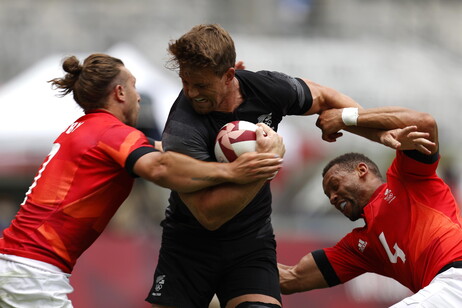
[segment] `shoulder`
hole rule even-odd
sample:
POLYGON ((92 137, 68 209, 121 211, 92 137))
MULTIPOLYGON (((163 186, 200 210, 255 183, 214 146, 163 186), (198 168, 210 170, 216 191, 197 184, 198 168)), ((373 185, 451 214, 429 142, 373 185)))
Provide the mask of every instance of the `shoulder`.
POLYGON ((173 105, 171 109, 164 128, 164 133, 184 135, 184 136, 192 134, 199 130, 205 129, 204 120, 204 115, 199 114, 195 112, 187 98, 181 93, 173 105))
POLYGON ((293 77, 281 72, 276 71, 262 70, 255 72, 243 70, 236 71, 236 75, 239 79, 246 80, 251 82, 272 83, 283 83, 290 84, 297 80, 293 77))
POLYGON ((208 125, 209 119, 207 115, 202 115, 195 112, 186 98, 180 93, 171 110, 162 135, 162 143, 164 151, 173 151, 185 154, 201 160, 209 160, 210 156, 208 153, 209 143, 216 135, 208 125))
POLYGON ((293 77, 281 72, 264 70, 253 73, 246 71, 236 71, 236 75, 239 80, 243 94, 247 97, 254 95, 259 97, 266 102, 272 104, 281 110, 282 115, 303 115, 311 108, 312 102, 312 98, 310 90, 306 84, 302 79, 293 77))
POLYGON ((101 111, 103 112, 95 112, 87 114, 78 119, 73 123, 63 132, 62 136, 67 136, 72 137, 73 142, 77 141, 77 139, 81 139, 83 141, 87 140, 89 142, 102 142, 111 141, 111 139, 125 138, 127 135, 132 134, 138 135, 144 137, 142 132, 131 126, 126 125, 113 115, 107 112, 101 111))
POLYGON ((106 112, 96 113, 87 115, 92 118, 92 124, 91 131, 93 135, 98 136, 98 143, 102 146, 107 145, 115 149, 123 148, 127 149, 139 146, 150 146, 149 142, 146 136, 139 130, 122 122, 112 114, 106 112))
POLYGON ((308 89, 302 80, 280 72, 263 70, 255 72, 245 71, 236 71, 236 77, 239 81, 241 89, 244 95, 249 94, 255 94, 275 100, 283 100, 283 101, 296 99, 300 97, 300 93, 306 92, 308 89))
POLYGON ((93 162, 111 160, 117 162, 120 166, 124 166, 126 159, 131 152, 141 147, 145 147, 152 148, 146 136, 140 131, 123 123, 114 116, 108 113, 102 112, 86 114, 72 124, 55 142, 62 144, 69 156, 80 159, 87 158, 93 162))

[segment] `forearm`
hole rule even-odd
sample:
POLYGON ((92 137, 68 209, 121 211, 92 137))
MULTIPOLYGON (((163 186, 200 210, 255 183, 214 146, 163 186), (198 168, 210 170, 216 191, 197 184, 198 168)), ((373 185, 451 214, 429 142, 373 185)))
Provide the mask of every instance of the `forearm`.
POLYGON ((290 294, 298 292, 308 291, 313 289, 326 288, 328 285, 310 253, 305 256, 294 266, 289 266, 278 264, 280 276, 280 282, 281 292, 284 294, 290 294))
POLYGON ((380 135, 385 131, 381 129, 370 128, 364 127, 354 127, 348 126, 344 128, 344 130, 356 135, 361 136, 375 142, 381 143, 380 135))
POLYGON ((392 130, 399 129, 403 129, 410 126, 415 126, 419 132, 429 133, 429 140, 437 142, 437 128, 436 123, 433 118, 428 114, 400 107, 379 107, 381 108, 362 109, 346 108, 325 110, 320 115, 317 121, 317 126, 321 128, 324 134, 328 135, 336 133, 341 130, 345 130, 377 142, 383 143, 383 139, 386 134, 392 130))
POLYGON ((387 130, 407 127, 405 126, 416 125, 420 131, 421 130, 428 125, 428 118, 426 113, 419 112, 401 107, 390 106, 388 107, 384 107, 365 109, 359 110, 358 114, 357 125, 359 127, 363 127, 387 130))
POLYGON ((301 285, 300 281, 300 277, 297 276, 294 269, 295 266, 288 266, 280 264, 278 264, 279 269, 280 285, 281 293, 284 294, 291 294, 299 292, 306 291, 301 285))
POLYGON ((184 193, 180 194, 181 198, 198 221, 208 230, 215 230, 231 219, 240 212, 248 205, 261 189, 267 180, 260 180, 258 181, 243 185, 227 183, 205 189, 192 193, 184 193))
POLYGON ((358 116, 356 120, 356 125, 352 126, 348 126, 344 125, 343 129, 349 132, 363 137, 376 142, 381 143, 381 136, 386 130, 405 127, 405 123, 410 120, 404 108, 398 107, 380 107, 382 108, 362 109, 358 109, 358 116))
POLYGON ((380 143, 384 143, 384 138, 387 138, 387 134, 397 129, 403 129, 414 125, 419 132, 428 133, 428 140, 437 143, 437 126, 433 117, 427 113, 420 112, 401 107, 383 107, 379 108, 363 109, 358 111, 357 126, 345 126, 346 130, 369 139, 380 143))
POLYGON ((200 190, 207 187, 223 183, 231 177, 229 164, 209 163, 203 162, 181 154, 173 152, 167 152, 163 153, 157 152, 153 152, 144 155, 135 163, 134 170, 136 174, 158 185, 178 191, 183 192, 190 192, 200 190))
POLYGON ((163 153, 160 163, 168 170, 168 176, 165 178, 170 184, 180 186, 182 188, 171 188, 174 190, 182 192, 192 192, 232 180, 233 175, 230 164, 225 164, 214 162, 204 162, 179 153, 167 151, 163 153))

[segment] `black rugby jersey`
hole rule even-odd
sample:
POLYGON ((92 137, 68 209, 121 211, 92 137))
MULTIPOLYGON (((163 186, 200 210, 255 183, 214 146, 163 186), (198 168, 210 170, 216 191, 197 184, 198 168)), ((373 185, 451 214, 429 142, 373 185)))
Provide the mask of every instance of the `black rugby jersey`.
MULTIPOLYGON (((254 72, 238 70, 236 74, 244 101, 233 113, 217 112, 212 112, 208 114, 199 114, 195 112, 187 98, 181 92, 171 108, 163 133, 162 142, 164 150, 179 152, 204 161, 215 161, 214 150, 214 144, 217 133, 222 126, 230 121, 243 120, 255 123, 263 122, 275 130, 285 115, 302 115, 310 109, 312 104, 312 98, 310 90, 302 80, 277 72, 264 71, 254 72)), ((260 227, 269 220, 271 212, 271 191, 267 182, 253 200, 239 213, 216 231, 209 231, 202 227, 179 197, 178 192, 172 191, 169 200, 169 205, 166 211, 166 217, 162 224, 164 228, 172 227, 185 229, 189 232, 211 233, 227 238, 235 238, 246 234, 260 227)))

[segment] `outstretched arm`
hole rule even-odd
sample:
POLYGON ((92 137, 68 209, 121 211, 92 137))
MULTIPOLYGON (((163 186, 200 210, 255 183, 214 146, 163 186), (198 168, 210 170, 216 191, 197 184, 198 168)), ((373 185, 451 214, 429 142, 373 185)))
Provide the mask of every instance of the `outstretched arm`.
POLYGON ((333 109, 324 111, 319 117, 317 124, 321 129, 327 133, 343 129, 353 133, 383 144, 392 148, 402 150, 415 149, 420 151, 425 154, 434 153, 438 150, 438 143, 437 124, 433 117, 427 113, 415 111, 407 108, 390 106, 384 107, 357 110, 357 116, 353 116, 349 109, 346 113, 343 109, 333 109))
POLYGON ((166 187, 181 192, 187 193, 196 191, 225 182, 244 184, 252 183, 250 187, 260 187, 268 179, 274 177, 281 167, 282 159, 285 149, 282 138, 267 126, 263 124, 259 124, 257 131, 257 150, 264 153, 251 152, 242 155, 232 163, 226 163, 204 162, 185 155, 169 151, 165 152, 151 152, 140 157, 136 162, 133 170, 136 174, 161 186, 166 187))
POLYGON ((322 288, 327 288, 328 286, 311 253, 309 253, 302 258, 296 265, 292 266, 283 265, 278 263, 278 267, 280 280, 280 285, 282 294, 289 294, 322 288))
POLYGON ((226 163, 204 162, 179 153, 167 151, 163 153, 159 152, 152 152, 144 155, 137 160, 134 167, 134 172, 141 177, 153 182, 163 187, 169 188, 181 192, 191 192, 200 190, 215 185, 226 182, 231 182, 243 184, 267 179, 273 177, 281 167, 282 159, 271 153, 258 153, 254 152, 244 154, 235 161, 231 163, 226 163))
MULTIPOLYGON (((307 79, 302 79, 306 83, 310 90, 313 101, 312 106, 305 115, 321 114, 324 110, 335 109, 341 110, 343 108, 349 107, 362 108, 357 102, 348 96, 332 88, 321 85, 307 79)), ((342 136, 342 133, 340 133, 340 128, 333 128, 333 127, 329 130, 322 130, 322 139, 329 142, 334 142, 337 138, 342 136)))

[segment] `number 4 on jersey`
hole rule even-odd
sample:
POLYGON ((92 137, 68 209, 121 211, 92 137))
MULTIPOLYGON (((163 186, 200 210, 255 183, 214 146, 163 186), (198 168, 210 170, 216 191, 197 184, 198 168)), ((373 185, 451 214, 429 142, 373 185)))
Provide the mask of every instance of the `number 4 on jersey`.
POLYGON ((406 259, 405 253, 400 249, 396 242, 394 245, 395 252, 396 253, 392 254, 385 237, 384 233, 383 232, 379 235, 379 239, 385 250, 391 263, 397 263, 398 258, 401 258, 402 262, 405 263, 406 259))

